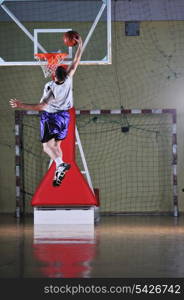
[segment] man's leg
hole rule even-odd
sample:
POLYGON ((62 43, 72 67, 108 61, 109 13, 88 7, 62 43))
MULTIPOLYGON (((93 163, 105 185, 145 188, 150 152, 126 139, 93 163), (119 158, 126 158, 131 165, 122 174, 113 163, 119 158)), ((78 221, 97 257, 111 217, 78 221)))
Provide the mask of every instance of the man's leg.
POLYGON ((62 161, 62 151, 60 147, 60 142, 62 141, 55 141, 54 137, 53 139, 52 139, 47 142, 43 143, 43 148, 44 152, 48 154, 49 157, 53 160, 57 159, 56 158, 60 157, 62 161))
POLYGON ((58 166, 63 163, 63 154, 61 148, 61 140, 57 140, 59 141, 53 141, 55 142, 55 146, 57 149, 58 156, 55 160, 56 163, 56 167, 60 167, 58 166))
POLYGON ((59 186, 64 178, 65 174, 66 171, 70 169, 70 165, 66 163, 63 162, 62 158, 61 141, 55 141, 55 139, 52 139, 45 143, 43 143, 43 148, 44 152, 46 152, 52 160, 54 160, 56 164, 56 169, 53 181, 53 185, 55 186, 59 186))

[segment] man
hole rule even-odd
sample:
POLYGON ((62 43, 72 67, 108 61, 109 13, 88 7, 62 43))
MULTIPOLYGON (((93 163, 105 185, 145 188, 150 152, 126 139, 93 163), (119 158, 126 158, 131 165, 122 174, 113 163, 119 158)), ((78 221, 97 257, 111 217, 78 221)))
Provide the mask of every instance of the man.
POLYGON ((42 111, 40 120, 41 140, 43 144, 43 149, 56 164, 56 168, 55 173, 53 180, 53 186, 59 186, 64 178, 66 171, 70 169, 70 165, 62 160, 61 142, 67 135, 69 123, 70 116, 68 110, 73 106, 72 87, 72 78, 79 64, 81 58, 82 52, 82 40, 80 36, 76 39, 78 47, 73 60, 66 70, 63 66, 58 66, 55 72, 54 80, 49 82, 45 84, 43 95, 39 104, 28 104, 24 103, 19 100, 15 99, 10 99, 10 104, 12 108, 19 108, 29 110, 42 111))

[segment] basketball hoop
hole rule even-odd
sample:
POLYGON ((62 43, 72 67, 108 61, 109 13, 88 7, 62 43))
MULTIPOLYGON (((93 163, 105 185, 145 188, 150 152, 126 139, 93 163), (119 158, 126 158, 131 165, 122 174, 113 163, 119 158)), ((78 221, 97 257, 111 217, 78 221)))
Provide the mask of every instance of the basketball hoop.
POLYGON ((51 76, 55 73, 55 71, 58 66, 58 65, 62 64, 62 63, 64 59, 68 54, 66 53, 38 53, 36 54, 35 55, 35 59, 41 63, 40 65, 44 74, 45 78, 51 76))

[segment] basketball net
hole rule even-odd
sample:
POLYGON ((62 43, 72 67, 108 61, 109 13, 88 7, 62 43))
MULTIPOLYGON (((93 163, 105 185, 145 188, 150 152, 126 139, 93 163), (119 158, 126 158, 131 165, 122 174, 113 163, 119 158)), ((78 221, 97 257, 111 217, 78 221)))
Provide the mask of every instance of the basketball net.
POLYGON ((50 76, 53 76, 55 73, 56 68, 60 65, 68 54, 66 53, 38 53, 36 54, 35 55, 35 59, 39 62, 42 69, 43 73, 45 77, 46 78, 50 76))

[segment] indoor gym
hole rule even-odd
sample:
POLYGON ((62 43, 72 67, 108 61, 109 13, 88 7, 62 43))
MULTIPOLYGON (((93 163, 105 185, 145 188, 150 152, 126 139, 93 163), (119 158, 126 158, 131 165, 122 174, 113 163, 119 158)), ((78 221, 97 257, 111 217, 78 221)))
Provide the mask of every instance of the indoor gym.
MULTIPOLYGON (((0 265, 0 278, 177 278, 184 278, 184 220, 183 216, 184 206, 183 182, 184 174, 184 127, 183 123, 184 105, 183 101, 184 89, 184 2, 180 0, 88 0, 84 1, 40 0, 25 1, 17 0, 0 0, 0 74, 1 78, 0 135, 0 265), (73 82, 73 89, 76 123, 76 162, 86 183, 96 199, 96 204, 91 208, 83 203, 88 199, 81 199, 78 195, 75 200, 84 202, 76 206, 63 204, 66 199, 62 192, 59 197, 60 205, 38 206, 31 205, 37 187, 50 166, 50 161, 42 150, 39 134, 39 114, 12 110, 8 101, 13 97, 29 103, 39 103, 44 85, 50 78, 45 78, 41 67, 42 63, 35 60, 35 52, 67 52, 70 56, 64 61, 69 64, 75 52, 75 47, 69 49, 63 43, 62 34, 69 29, 75 30, 80 33, 85 45, 84 52, 73 82), (79 214, 76 221, 68 216, 62 225, 49 219, 48 224, 38 224, 33 216, 41 210, 48 215, 56 211, 62 214, 79 214), (94 217, 94 222, 82 222, 88 213, 94 217)), ((79 195, 82 189, 78 186, 79 195)))

